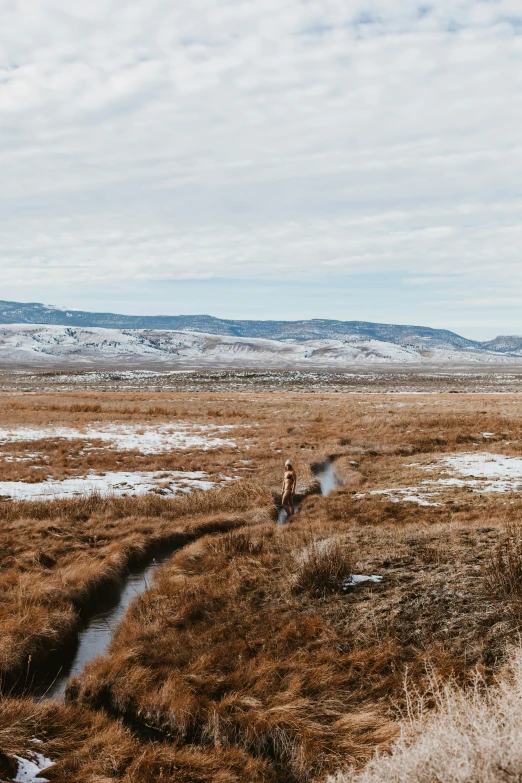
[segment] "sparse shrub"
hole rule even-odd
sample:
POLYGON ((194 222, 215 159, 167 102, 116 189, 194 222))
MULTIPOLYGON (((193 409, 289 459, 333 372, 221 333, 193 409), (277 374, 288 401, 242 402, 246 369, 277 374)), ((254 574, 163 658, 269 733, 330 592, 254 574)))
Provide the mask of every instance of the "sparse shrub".
POLYGON ((343 581, 353 573, 353 560, 351 556, 341 545, 337 539, 327 539, 314 542, 305 549, 301 556, 301 560, 295 578, 294 588, 296 592, 306 592, 317 597, 342 590, 343 581))
POLYGON ((514 613, 519 617, 522 613, 522 529, 519 525, 511 523, 506 528, 505 535, 499 543, 491 557, 484 567, 484 578, 487 592, 499 600, 506 602, 514 613))
POLYGON ((519 649, 512 662, 510 676, 496 688, 488 691, 479 680, 475 688, 467 692, 450 685, 437 692, 437 709, 430 714, 420 714, 404 723, 401 740, 393 747, 390 756, 378 756, 361 772, 353 771, 328 778, 329 783, 518 783, 522 778, 522 746, 520 739, 522 728, 522 655, 519 649))

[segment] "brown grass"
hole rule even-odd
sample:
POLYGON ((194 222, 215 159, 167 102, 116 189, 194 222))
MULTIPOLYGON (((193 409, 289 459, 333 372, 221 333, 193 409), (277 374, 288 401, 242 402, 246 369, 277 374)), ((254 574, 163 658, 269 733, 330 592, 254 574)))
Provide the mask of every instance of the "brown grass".
POLYGON ((341 592, 344 582, 354 571, 354 560, 351 554, 347 553, 338 539, 327 539, 312 542, 301 555, 301 561, 296 572, 294 586, 295 592, 306 592, 315 597, 325 597, 328 593, 341 592))
MULTIPOLYGON (((106 657, 92 663, 69 690, 71 722, 101 720, 98 753, 103 760, 111 732, 117 766, 112 770, 98 761, 84 732, 76 745, 61 722, 62 758, 76 759, 75 775, 84 781, 174 779, 186 782, 252 780, 288 783, 318 780, 351 764, 364 765, 378 747, 389 748, 397 732, 398 709, 404 706, 404 677, 421 690, 432 686, 428 672, 436 670, 439 684, 453 678, 466 688, 478 668, 487 684, 494 680, 519 629, 520 540, 515 533, 522 506, 518 497, 484 496, 460 488, 444 490, 438 507, 425 507, 368 493, 393 486, 416 486, 430 475, 421 469, 447 453, 484 450, 518 455, 522 446, 522 403, 520 396, 415 395, 211 393, 186 394, 103 391, 2 397, 0 426, 84 426, 93 422, 148 424, 176 421, 233 424, 238 447, 150 456, 101 449, 79 456, 84 444, 57 442, 0 445, 4 454, 22 456, 39 450, 46 474, 59 478, 92 470, 199 469, 243 478, 222 490, 169 500, 158 496, 110 500, 93 497, 64 502, 0 503, 2 662, 5 672, 26 672, 29 654, 34 668, 48 649, 77 627, 79 608, 104 580, 120 579, 129 561, 154 542, 179 535, 199 538, 158 571, 154 586, 131 606, 106 657), (279 492, 282 462, 289 455, 295 460, 302 494, 314 479, 309 466, 333 455, 346 484, 327 498, 309 495, 287 529, 270 524, 279 492), (384 575, 382 584, 367 584, 343 594, 342 581, 353 572, 384 575), (204 534, 226 524, 243 529, 215 536, 204 534)), ((32 463, 1 462, 2 477, 22 479, 33 474, 32 463)))
POLYGON ((108 711, 179 745, 239 748, 254 758, 264 758, 276 780, 302 781, 336 767, 343 758, 368 758, 375 744, 394 737, 394 723, 375 705, 362 705, 351 655, 342 651, 341 635, 323 612, 329 608, 295 595, 295 586, 303 573, 294 553, 301 536, 295 531, 281 535, 272 525, 210 539, 203 539, 182 551, 160 575, 154 588, 135 604, 112 645, 110 657, 92 663, 81 680, 70 684, 69 697, 108 711))
POLYGON ((487 640, 487 632, 503 621, 504 613, 494 600, 485 601, 476 561, 494 551, 497 535, 493 527, 481 532, 475 522, 453 522, 448 529, 394 528, 316 523, 312 529, 307 521, 296 519, 289 528, 254 527, 213 539, 203 539, 182 551, 161 574, 154 588, 136 602, 119 628, 108 656, 91 664, 80 679, 70 686, 68 697, 97 709, 103 709, 176 745, 238 747, 255 757, 266 758, 277 781, 316 780, 350 762, 361 765, 378 745, 386 747, 396 734, 395 708, 403 700, 404 671, 420 687, 425 687, 433 665, 442 679, 452 676, 466 682, 477 665, 489 676, 502 663, 502 652, 487 640), (355 567, 358 572, 384 574, 382 585, 363 585, 342 596, 342 580, 355 567), (430 548, 439 550, 437 557, 425 556, 430 548))
POLYGON ((0 675, 5 684, 28 688, 36 671, 45 659, 47 650, 69 642, 79 626, 81 611, 102 587, 122 581, 129 564, 163 541, 178 542, 180 546, 205 533, 248 524, 260 518, 259 506, 266 505, 269 495, 256 485, 235 483, 215 492, 198 492, 168 500, 154 495, 137 498, 105 500, 95 496, 71 501, 4 504, 0 506, 0 575, 2 636, 0 643, 0 675))
POLYGON ((484 565, 484 578, 487 591, 500 601, 507 605, 517 619, 522 616, 522 530, 518 521, 509 523, 495 550, 484 565))
POLYGON ((502 681, 489 691, 481 678, 477 677, 473 688, 463 690, 452 683, 436 689, 436 709, 428 712, 422 704, 403 722, 401 739, 392 748, 392 754, 375 758, 361 773, 354 770, 329 778, 329 783, 441 783, 514 783, 522 777, 522 756, 520 738, 522 727, 522 665, 520 648, 512 656, 502 681))
POLYGON ((189 748, 178 749, 164 745, 142 744, 119 723, 99 713, 68 705, 50 702, 39 706, 27 699, 4 699, 0 704, 0 773, 3 779, 13 779, 18 766, 15 756, 27 758, 31 752, 41 753, 56 764, 45 771, 45 778, 56 783, 107 783, 114 781, 125 783, 147 783, 164 780, 179 783, 242 783, 246 780, 256 783, 271 782, 270 772, 262 760, 255 760, 238 750, 213 750, 211 754, 203 749, 189 748))

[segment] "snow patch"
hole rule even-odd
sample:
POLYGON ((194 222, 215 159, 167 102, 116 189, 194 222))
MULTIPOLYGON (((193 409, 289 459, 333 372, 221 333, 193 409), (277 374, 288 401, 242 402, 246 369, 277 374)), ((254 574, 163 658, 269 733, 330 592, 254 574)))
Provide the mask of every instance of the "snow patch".
POLYGON ((460 475, 491 479, 498 478, 514 479, 522 481, 522 458, 514 457, 498 454, 484 452, 482 453, 464 453, 443 458, 440 463, 447 466, 460 475))
POLYGON ((0 458, 4 461, 8 463, 21 462, 29 462, 35 459, 44 458, 48 458, 43 455, 35 453, 29 453, 22 457, 20 456, 14 456, 0 451, 0 458))
POLYGON ((18 763, 18 769, 16 777, 14 779, 14 783, 49 783, 48 779, 36 775, 54 765, 54 763, 41 754, 30 752, 27 755, 31 758, 26 758, 15 756, 18 763))
POLYGON ((420 487, 398 487, 380 490, 374 490, 367 493, 359 493, 354 495, 355 499, 360 499, 368 495, 384 495, 392 502, 413 502, 423 506, 438 506, 441 504, 428 499, 435 493, 427 492, 424 485, 432 484, 436 482, 424 481, 420 487))
POLYGON ((25 427, 8 429, 0 427, 0 443, 29 442, 48 439, 83 440, 88 442, 101 441, 113 448, 123 451, 135 451, 145 454, 159 454, 174 449, 198 448, 204 450, 226 446, 237 447, 233 441, 215 435, 224 434, 233 429, 235 425, 197 425, 178 422, 174 424, 150 425, 130 425, 112 424, 95 426, 90 425, 82 429, 66 427, 45 427, 41 428, 25 427))
MULTIPOLYGON (((92 474, 86 477, 78 477, 61 480, 48 479, 37 483, 31 483, 20 481, 0 481, 0 497, 6 497, 16 500, 51 500, 68 499, 96 494, 102 497, 121 497, 140 496, 152 493, 170 496, 180 493, 189 493, 192 489, 209 490, 216 486, 216 482, 209 480, 207 474, 201 471, 184 472, 180 471, 158 471, 154 472, 109 472, 102 475, 92 474)), ((221 477, 221 481, 234 480, 227 477, 221 477)))
POLYGON ((372 491, 355 495, 358 500, 366 495, 385 495, 393 502, 407 501, 414 502, 424 506, 436 506, 441 504, 433 501, 439 494, 441 490, 448 487, 463 488, 479 494, 519 492, 522 490, 522 458, 498 454, 469 452, 447 456, 430 465, 423 465, 415 462, 405 467, 416 467, 422 470, 432 472, 439 470, 443 476, 448 474, 448 478, 430 479, 422 481, 418 487, 398 487, 372 491))
POLYGON ((343 581, 343 590, 346 590, 357 585, 362 583, 369 582, 378 583, 382 581, 383 577, 376 575, 369 575, 353 574, 343 581))

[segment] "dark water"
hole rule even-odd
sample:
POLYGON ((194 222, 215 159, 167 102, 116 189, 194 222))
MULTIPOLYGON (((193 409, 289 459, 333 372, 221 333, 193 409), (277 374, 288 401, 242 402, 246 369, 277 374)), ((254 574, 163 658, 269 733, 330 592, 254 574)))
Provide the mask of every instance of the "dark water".
POLYGON ((40 687, 39 696, 41 700, 59 699, 63 698, 68 681, 81 673, 86 665, 97 656, 105 654, 111 641, 115 629, 123 618, 132 600, 143 593, 151 586, 152 576, 155 570, 169 559, 179 547, 166 546, 147 564, 131 571, 123 587, 119 589, 108 590, 107 595, 97 603, 96 613, 90 616, 85 628, 78 634, 78 645, 72 658, 65 661, 60 669, 48 675, 47 684, 40 687))
MULTIPOLYGON (((110 644, 114 631, 125 615, 132 600, 146 591, 150 586, 155 569, 167 561, 180 546, 169 545, 160 550, 146 563, 131 571, 122 588, 108 590, 106 596, 97 602, 96 612, 87 618, 85 628, 79 632, 77 646, 72 656, 68 658, 64 656, 61 666, 50 672, 46 678, 46 683, 38 690, 38 697, 42 700, 62 699, 64 695, 68 681, 81 673, 86 665, 96 657, 105 654, 110 644)), ((326 461, 313 472, 320 485, 323 496, 342 485, 342 481, 335 473, 333 461, 326 461)), ((279 524, 286 524, 289 516, 281 509, 278 520, 279 524)), ((299 507, 295 503, 294 512, 299 507)))

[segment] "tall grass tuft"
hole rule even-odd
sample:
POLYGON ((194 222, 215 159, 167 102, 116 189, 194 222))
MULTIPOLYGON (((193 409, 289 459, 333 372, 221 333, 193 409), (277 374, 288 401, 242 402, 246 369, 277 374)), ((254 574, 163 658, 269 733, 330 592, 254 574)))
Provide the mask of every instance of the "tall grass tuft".
POLYGON ((421 712, 417 717, 404 724, 402 736, 392 749, 391 756, 376 756, 361 773, 354 770, 329 778, 329 783, 518 783, 522 778, 522 658, 522 651, 518 648, 511 662, 509 676, 497 687, 488 691, 478 679, 474 689, 465 691, 450 684, 437 693, 438 706, 434 712, 426 715, 421 712))
POLYGON ((315 541, 305 549, 301 556, 294 583, 294 589, 297 593, 306 592, 315 597, 325 596, 330 593, 338 592, 342 590, 343 581, 353 573, 353 561, 352 557, 341 544, 339 540, 334 538, 315 541))
POLYGON ((506 528, 505 534, 497 546, 494 552, 484 567, 484 579, 487 591, 497 599, 506 603, 511 611, 519 618, 522 614, 522 526, 511 522, 506 528))

